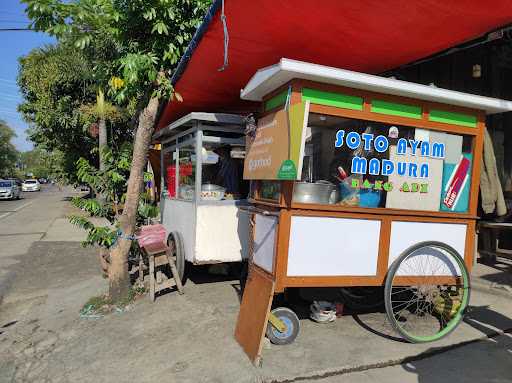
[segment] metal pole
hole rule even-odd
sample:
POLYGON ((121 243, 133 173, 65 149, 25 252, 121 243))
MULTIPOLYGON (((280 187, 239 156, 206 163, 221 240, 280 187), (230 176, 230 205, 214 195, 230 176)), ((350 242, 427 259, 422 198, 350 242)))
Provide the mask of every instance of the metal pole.
POLYGON ((196 154, 196 165, 195 188, 195 198, 196 204, 200 199, 202 180, 202 154, 203 136, 202 125, 198 122, 196 122, 197 131, 196 136, 196 146, 195 150, 196 154))

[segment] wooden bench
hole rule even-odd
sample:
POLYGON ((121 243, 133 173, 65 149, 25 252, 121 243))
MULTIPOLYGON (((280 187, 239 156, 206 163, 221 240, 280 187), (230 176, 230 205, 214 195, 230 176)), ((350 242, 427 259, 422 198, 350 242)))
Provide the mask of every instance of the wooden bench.
MULTIPOLYGON (((149 295, 151 300, 154 301, 156 293, 169 288, 176 286, 179 294, 183 294, 183 287, 176 268, 175 258, 171 253, 170 249, 165 243, 149 243, 141 248, 146 256, 147 256, 149 268, 149 295), (172 276, 171 278, 166 278, 164 273, 159 269, 168 265, 170 268, 172 276)), ((142 258, 139 262, 139 279, 144 278, 144 261, 142 258)))
POLYGON ((496 257, 498 256, 512 259, 512 250, 500 249, 498 238, 499 234, 504 231, 512 231, 512 223, 504 223, 488 221, 480 221, 478 224, 479 251, 481 260, 492 263, 496 262, 496 257))

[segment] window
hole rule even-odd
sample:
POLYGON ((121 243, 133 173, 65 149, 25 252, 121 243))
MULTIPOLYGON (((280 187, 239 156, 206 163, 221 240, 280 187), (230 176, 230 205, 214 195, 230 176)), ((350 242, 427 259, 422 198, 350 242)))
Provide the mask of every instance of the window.
POLYGON ((211 184, 211 185, 205 188, 212 188, 212 184, 218 186, 224 190, 224 199, 238 200, 247 197, 249 190, 249 183, 243 180, 243 159, 245 155, 245 148, 235 145, 227 145, 219 143, 204 142, 201 153, 202 157, 202 185, 211 184))
POLYGON ((179 199, 190 200, 194 200, 195 190, 196 162, 195 149, 193 145, 182 147, 178 151, 179 155, 179 180, 178 195, 177 193, 179 199))
MULTIPOLYGON (((311 114, 309 117, 302 173, 302 183, 294 188, 299 191, 304 184, 316 183, 315 187, 307 190, 314 194, 315 203, 328 203, 349 206, 435 211, 468 212, 472 162, 472 137, 404 126, 386 124, 369 121, 311 114)), ((294 193, 294 201, 303 202, 300 195, 294 193)))

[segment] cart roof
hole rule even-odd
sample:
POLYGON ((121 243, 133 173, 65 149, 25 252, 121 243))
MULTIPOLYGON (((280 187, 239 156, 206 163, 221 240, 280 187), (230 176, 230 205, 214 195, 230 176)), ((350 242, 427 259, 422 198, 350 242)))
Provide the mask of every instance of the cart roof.
POLYGON ((301 0, 287 1, 265 0, 237 0, 225 2, 224 12, 229 38, 227 53, 229 65, 222 70, 224 55, 224 31, 221 14, 223 0, 214 0, 211 8, 195 35, 174 73, 172 80, 175 90, 183 97, 183 102, 169 102, 159 121, 158 128, 162 128, 188 113, 195 111, 245 113, 258 110, 259 104, 240 99, 240 90, 258 69, 274 64, 284 57, 367 73, 377 74, 426 57, 481 36, 497 28, 512 22, 512 8, 509 0, 495 0, 491 2, 479 0, 454 1, 440 0, 376 0, 354 1, 326 0, 321 1, 301 0))
POLYGON ((244 120, 242 116, 236 114, 218 113, 192 112, 177 120, 156 132, 153 136, 153 140, 159 140, 164 137, 172 136, 181 133, 181 132, 194 127, 196 122, 202 122, 203 127, 206 126, 223 126, 228 129, 230 128, 235 132, 243 133, 245 128, 244 120))
POLYGON ((260 69, 254 74, 241 93, 241 99, 260 102, 264 96, 293 79, 304 79, 317 82, 337 85, 376 92, 442 103, 486 111, 489 114, 512 111, 512 102, 505 100, 486 97, 430 86, 357 72, 321 65, 283 58, 277 64, 260 69))

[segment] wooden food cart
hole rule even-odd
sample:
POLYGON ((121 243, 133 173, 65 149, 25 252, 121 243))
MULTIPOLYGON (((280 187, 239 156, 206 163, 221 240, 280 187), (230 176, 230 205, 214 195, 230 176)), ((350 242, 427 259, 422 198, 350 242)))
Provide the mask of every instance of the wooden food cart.
POLYGON ((249 275, 239 314, 235 337, 253 362, 259 363, 262 338, 266 334, 274 344, 291 343, 299 332, 299 321, 294 312, 284 306, 271 310, 274 295, 293 287, 384 286, 385 303, 388 319, 401 336, 412 342, 434 341, 446 335, 458 325, 469 302, 470 286, 469 277, 474 255, 480 168, 486 114, 512 111, 512 102, 494 99, 293 60, 282 59, 278 64, 258 70, 240 94, 243 99, 263 102, 257 126, 248 134, 244 176, 255 184, 251 195, 254 249, 250 257, 249 275))
POLYGON ((193 264, 211 264, 229 262, 239 262, 247 258, 248 232, 248 214, 239 208, 247 204, 245 197, 248 192, 248 183, 242 180, 243 157, 245 154, 244 121, 241 116, 232 114, 194 112, 183 117, 157 132, 153 139, 162 142, 161 159, 161 181, 162 189, 160 205, 162 223, 169 234, 167 242, 176 258, 176 264, 179 275, 182 280, 187 261, 193 264), (226 167, 231 167, 228 185, 219 185, 219 172, 225 172, 226 167))

